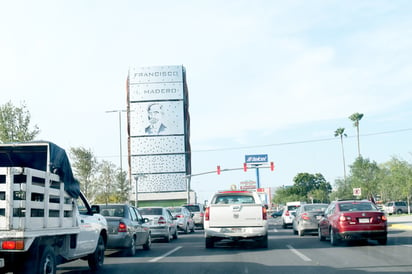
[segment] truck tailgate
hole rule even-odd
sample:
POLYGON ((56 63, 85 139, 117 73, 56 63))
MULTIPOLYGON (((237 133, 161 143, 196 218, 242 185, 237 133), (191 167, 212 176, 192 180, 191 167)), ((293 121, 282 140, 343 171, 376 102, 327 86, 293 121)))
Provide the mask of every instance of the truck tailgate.
POLYGON ((262 207, 255 204, 234 204, 232 205, 216 204, 210 206, 210 219, 209 221, 210 227, 240 227, 263 226, 264 223, 262 217, 262 207))

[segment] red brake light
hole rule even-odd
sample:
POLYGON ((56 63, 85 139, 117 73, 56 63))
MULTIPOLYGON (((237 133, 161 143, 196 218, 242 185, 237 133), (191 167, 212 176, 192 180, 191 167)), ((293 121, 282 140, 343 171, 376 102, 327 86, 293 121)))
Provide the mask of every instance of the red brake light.
POLYGON ((285 216, 289 216, 290 215, 289 211, 285 211, 285 216))
POLYGON ((386 215, 382 215, 381 218, 382 221, 387 221, 387 219, 386 215))
POLYGON ((181 214, 179 214, 174 217, 178 218, 182 218, 185 217, 181 214))
POLYGON ((118 232, 127 232, 127 225, 125 223, 121 222, 120 221, 118 228, 118 232))
POLYGON ((200 214, 200 217, 204 217, 204 213, 202 211, 200 214))
POLYGON ((24 241, 22 240, 15 240, 13 241, 3 241, 2 244, 2 249, 9 250, 23 250, 24 248, 24 241))
POLYGON ((166 219, 165 221, 164 217, 160 216, 162 217, 159 217, 158 222, 158 224, 166 224, 166 219))
POLYGON ((208 206, 205 210, 204 217, 205 217, 205 221, 209 221, 210 215, 210 210, 208 206))
POLYGON ((309 220, 310 218, 308 215, 308 213, 303 213, 301 216, 301 218, 305 220, 309 220))
POLYGON ((262 218, 263 220, 267 220, 267 211, 265 207, 263 205, 262 210, 262 218))

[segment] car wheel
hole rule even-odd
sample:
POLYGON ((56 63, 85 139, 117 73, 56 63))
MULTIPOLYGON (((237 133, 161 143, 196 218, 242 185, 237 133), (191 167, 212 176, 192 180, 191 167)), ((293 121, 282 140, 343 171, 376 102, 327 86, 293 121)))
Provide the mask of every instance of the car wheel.
POLYGON ((176 227, 175 229, 175 233, 173 235, 173 239, 178 239, 178 232, 176 227))
POLYGON ((298 234, 300 237, 304 236, 304 231, 302 230, 298 230, 298 234))
POLYGON ((282 228, 286 229, 287 227, 287 226, 284 222, 283 220, 282 224, 282 228))
POLYGON ((152 241, 151 240, 151 235, 150 232, 146 241, 143 245, 143 250, 150 250, 151 248, 152 241))
POLYGON ((293 234, 296 235, 299 233, 293 228, 293 234))
POLYGON ((169 229, 166 236, 164 240, 166 240, 164 241, 168 243, 172 240, 171 239, 170 229, 169 229))
POLYGON ((188 234, 188 228, 189 224, 186 224, 186 225, 183 232, 185 233, 183 234, 188 234))
POLYGON ((339 240, 338 240, 337 236, 332 227, 330 229, 330 242, 332 246, 334 246, 338 245, 339 240))
POLYGON ((386 245, 387 243, 387 237, 385 237, 383 238, 377 239, 378 243, 381 245, 386 245))
POLYGON ((135 237, 133 236, 130 241, 129 245, 126 250, 125 249, 126 256, 134 256, 136 253, 136 244, 135 237))
POLYGON ((326 239, 326 237, 324 236, 322 236, 320 226, 318 228, 318 237, 320 241, 325 241, 326 239))
POLYGON ((190 231, 193 233, 195 232, 195 226, 193 225, 190 231))
POLYGON ((208 248, 213 248, 214 246, 214 239, 209 237, 205 238, 205 247, 208 248))
POLYGON ((395 212, 398 214, 402 214, 404 212, 400 209, 399 209, 395 212))

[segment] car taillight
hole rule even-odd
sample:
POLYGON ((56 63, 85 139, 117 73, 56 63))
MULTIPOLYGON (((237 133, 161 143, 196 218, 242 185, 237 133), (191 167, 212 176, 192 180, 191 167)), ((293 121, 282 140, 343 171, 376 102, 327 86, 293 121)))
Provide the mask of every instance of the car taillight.
POLYGON ((263 220, 267 220, 267 211, 265 207, 263 205, 262 210, 262 218, 263 220))
POLYGON ((205 210, 204 217, 206 221, 209 221, 210 215, 210 209, 208 206, 205 210))
POLYGON ((351 217, 349 216, 347 216, 341 215, 339 219, 339 221, 343 222, 346 221, 351 221, 351 217))
POLYGON ((202 217, 204 217, 204 213, 202 211, 200 214, 200 217, 204 218, 202 217))
POLYGON ((378 216, 378 220, 379 219, 383 221, 387 221, 387 219, 386 215, 381 215, 383 216, 378 216))
POLYGON ((302 219, 306 220, 310 220, 310 218, 307 213, 303 213, 301 216, 302 219))
POLYGON ((159 217, 158 222, 158 224, 166 224, 166 219, 165 221, 164 217, 160 216, 162 217, 159 217))
POLYGON ((290 215, 289 211, 286 211, 285 214, 285 216, 289 216, 290 215))
POLYGON ((125 223, 121 222, 120 221, 118 228, 118 232, 127 232, 127 225, 125 223))
POLYGON ((183 218, 184 216, 180 214, 175 216, 177 218, 183 218))

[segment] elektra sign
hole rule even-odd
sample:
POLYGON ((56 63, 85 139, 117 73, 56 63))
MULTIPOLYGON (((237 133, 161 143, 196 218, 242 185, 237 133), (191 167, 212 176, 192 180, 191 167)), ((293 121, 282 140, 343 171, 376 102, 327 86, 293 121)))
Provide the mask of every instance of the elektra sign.
POLYGON ((268 162, 268 155, 266 154, 259 154, 257 155, 245 155, 245 162, 248 163, 252 163, 250 164, 257 163, 264 163, 268 162))

